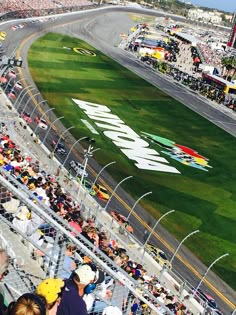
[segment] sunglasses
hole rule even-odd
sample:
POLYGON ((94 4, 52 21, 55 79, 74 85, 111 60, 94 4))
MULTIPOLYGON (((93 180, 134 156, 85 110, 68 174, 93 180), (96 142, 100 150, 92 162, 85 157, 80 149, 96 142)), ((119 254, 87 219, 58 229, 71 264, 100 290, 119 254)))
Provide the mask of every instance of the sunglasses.
POLYGON ((9 270, 6 270, 3 274, 2 272, 2 277, 4 277, 8 275, 9 274, 9 270))
POLYGON ((6 276, 9 274, 9 270, 7 270, 0 275, 0 280, 1 280, 6 276))

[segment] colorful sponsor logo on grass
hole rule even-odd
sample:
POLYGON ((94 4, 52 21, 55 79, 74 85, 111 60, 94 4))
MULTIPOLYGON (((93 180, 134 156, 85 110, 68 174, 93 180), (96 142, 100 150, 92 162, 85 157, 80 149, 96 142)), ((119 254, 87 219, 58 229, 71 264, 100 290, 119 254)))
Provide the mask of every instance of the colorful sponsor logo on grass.
POLYGON ((92 51, 87 49, 81 48, 73 48, 74 53, 75 52, 83 55, 95 57, 96 55, 97 54, 92 51))
POLYGON ((171 173, 176 174, 181 174, 175 167, 169 165, 169 162, 159 154, 156 150, 149 148, 149 143, 143 139, 133 130, 128 126, 116 115, 112 114, 110 109, 106 106, 94 103, 84 101, 76 99, 72 99, 84 112, 90 119, 94 121, 95 125, 99 128, 103 130, 103 134, 113 142, 121 151, 125 155, 131 160, 135 161, 135 166, 140 169, 154 171, 171 173))
POLYGON ((209 160, 205 157, 201 155, 196 151, 188 147, 178 144, 173 141, 166 138, 160 137, 156 135, 151 134, 144 132, 142 132, 142 134, 145 138, 150 140, 152 142, 157 144, 163 148, 166 148, 160 152, 166 155, 167 155, 171 158, 185 165, 205 171, 208 171, 207 167, 208 168, 212 168, 208 163, 209 160))
MULTIPOLYGON (((106 106, 76 99, 72 99, 95 124, 98 128, 102 129, 103 134, 113 142, 121 151, 125 155, 131 160, 135 160, 135 166, 140 169, 177 174, 180 174, 180 171, 170 165, 168 160, 160 156, 160 153, 153 149, 149 148, 149 143, 128 126, 116 115, 112 114, 110 109, 106 106)), ((206 169, 211 167, 208 163, 208 159, 198 153, 194 150, 182 145, 176 144, 174 141, 151 134, 142 132, 142 136, 166 149, 160 152, 181 163, 204 171, 209 171, 206 169)))

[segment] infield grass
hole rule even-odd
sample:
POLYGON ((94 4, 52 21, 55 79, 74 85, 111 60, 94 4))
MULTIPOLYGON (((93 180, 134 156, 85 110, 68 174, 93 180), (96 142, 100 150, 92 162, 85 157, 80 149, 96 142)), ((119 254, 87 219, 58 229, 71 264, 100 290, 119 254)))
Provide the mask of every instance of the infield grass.
POLYGON ((29 50, 28 60, 32 76, 38 88, 51 107, 55 107, 57 115, 67 117, 64 121, 66 127, 77 126, 71 131, 76 138, 89 135, 96 139, 96 147, 103 148, 96 153, 96 158, 102 166, 111 161, 118 161, 108 170, 117 181, 129 175, 133 175, 134 179, 125 182, 122 186, 136 199, 148 191, 154 191, 152 195, 142 200, 141 204, 156 218, 172 208, 177 211, 162 221, 165 227, 180 240, 193 230, 198 229, 202 232, 197 234, 184 243, 203 261, 208 265, 219 256, 227 252, 231 255, 217 264, 214 269, 217 274, 236 290, 236 164, 235 153, 236 139, 197 114, 188 109, 182 104, 161 91, 81 40, 58 34, 50 33, 37 40, 29 50), (209 163, 212 167, 206 172, 192 168, 177 162, 160 153, 161 149, 156 143, 149 146, 157 151, 182 173, 181 175, 141 170, 134 166, 134 161, 129 160, 95 125, 72 100, 73 98, 105 105, 138 134, 142 131, 170 139, 180 144, 191 148, 209 159, 209 163), (78 47, 88 49, 96 53, 96 57, 81 55, 68 48, 78 47), (94 136, 80 120, 85 118, 100 134, 94 136))

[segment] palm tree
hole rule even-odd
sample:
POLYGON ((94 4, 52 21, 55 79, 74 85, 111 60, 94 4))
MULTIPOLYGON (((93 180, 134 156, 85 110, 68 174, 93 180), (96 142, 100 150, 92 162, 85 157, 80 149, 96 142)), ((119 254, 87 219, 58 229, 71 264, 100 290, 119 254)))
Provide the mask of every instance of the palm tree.
POLYGON ((232 66, 233 64, 233 68, 232 79, 235 77, 236 73, 236 58, 234 55, 232 66))
POLYGON ((223 57, 221 60, 221 64, 223 68, 223 76, 227 78, 225 79, 228 80, 229 76, 233 77, 235 75, 236 71, 236 58, 233 56, 229 56, 231 57, 223 57))

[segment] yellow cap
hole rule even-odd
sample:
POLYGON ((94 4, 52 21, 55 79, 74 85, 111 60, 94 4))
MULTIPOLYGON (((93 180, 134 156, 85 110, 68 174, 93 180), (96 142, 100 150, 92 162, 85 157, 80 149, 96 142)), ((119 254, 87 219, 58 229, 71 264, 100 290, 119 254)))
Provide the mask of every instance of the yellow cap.
POLYGON ((48 278, 49 279, 45 279, 41 284, 39 284, 36 290, 36 293, 40 295, 44 296, 48 304, 55 302, 58 297, 58 296, 65 284, 63 280, 62 279, 58 279, 48 278))

